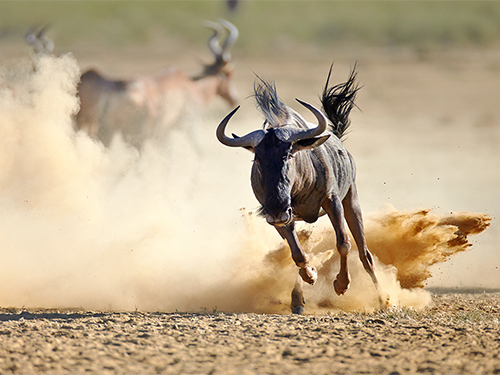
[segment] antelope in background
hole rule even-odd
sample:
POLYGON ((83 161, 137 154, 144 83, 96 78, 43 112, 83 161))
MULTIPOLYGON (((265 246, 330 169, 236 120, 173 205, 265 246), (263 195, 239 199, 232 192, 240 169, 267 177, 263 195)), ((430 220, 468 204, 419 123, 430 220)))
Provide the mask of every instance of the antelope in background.
MULTIPOLYGON (((54 43, 46 34, 49 25, 40 28, 33 26, 27 31, 24 37, 27 44, 34 49, 30 55, 31 59, 31 73, 37 72, 38 66, 38 57, 51 55, 54 48, 54 43)), ((22 97, 31 89, 21 81, 17 74, 7 74, 2 77, 3 84, 10 90, 12 97, 22 97)))
POLYGON ((93 138, 98 139, 108 147, 115 133, 122 133, 124 140, 139 148, 143 141, 152 135, 159 135, 168 131, 187 113, 187 104, 195 111, 218 95, 233 107, 238 101, 236 88, 232 80, 233 70, 229 63, 231 59, 230 49, 238 37, 238 29, 228 21, 221 20, 217 23, 209 22, 204 24, 214 32, 208 40, 208 47, 215 59, 214 63, 205 65, 201 74, 189 75, 176 67, 170 67, 154 75, 122 80, 109 80, 93 69, 86 71, 81 77, 78 87, 78 93, 80 100, 80 109, 76 117, 76 130, 84 130, 93 138), (223 32, 227 33, 225 39, 221 41, 223 32))

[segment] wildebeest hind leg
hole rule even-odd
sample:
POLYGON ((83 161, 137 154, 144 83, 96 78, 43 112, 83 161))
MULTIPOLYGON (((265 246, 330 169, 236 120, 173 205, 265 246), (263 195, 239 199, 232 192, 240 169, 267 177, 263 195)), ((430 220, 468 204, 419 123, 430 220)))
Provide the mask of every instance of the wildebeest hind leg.
POLYGON ((336 243, 337 249, 340 255, 340 270, 334 282, 334 286, 335 292, 339 295, 343 295, 348 289, 350 281, 347 264, 347 257, 350 250, 350 244, 344 221, 344 212, 342 204, 338 197, 334 196, 330 201, 323 205, 324 210, 326 211, 334 228, 336 236, 336 243))
POLYGON ((364 268, 371 278, 376 288, 378 294, 381 307, 388 306, 389 296, 382 292, 375 273, 373 259, 372 255, 368 249, 365 238, 361 208, 359 203, 356 186, 353 184, 343 201, 344 215, 352 234, 358 248, 359 256, 364 268))

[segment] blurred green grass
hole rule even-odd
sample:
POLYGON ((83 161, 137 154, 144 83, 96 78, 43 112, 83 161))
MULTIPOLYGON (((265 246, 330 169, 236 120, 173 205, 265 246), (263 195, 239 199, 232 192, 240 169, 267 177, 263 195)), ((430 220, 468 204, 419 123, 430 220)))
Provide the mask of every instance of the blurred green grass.
POLYGON ((262 1, 242 0, 237 12, 232 13, 227 10, 224 1, 4 1, 0 2, 0 41, 19 41, 30 26, 51 24, 50 35, 62 49, 70 50, 73 45, 98 43, 105 48, 120 48, 137 45, 152 46, 160 40, 171 38, 185 45, 205 44, 207 32, 199 26, 204 19, 215 20, 220 17, 225 18, 236 24, 240 31, 240 38, 237 47, 243 54, 292 52, 295 45, 308 45, 318 49, 350 46, 436 48, 451 46, 489 46, 500 41, 500 2, 492 1, 317 1, 313 0, 293 1, 262 1))

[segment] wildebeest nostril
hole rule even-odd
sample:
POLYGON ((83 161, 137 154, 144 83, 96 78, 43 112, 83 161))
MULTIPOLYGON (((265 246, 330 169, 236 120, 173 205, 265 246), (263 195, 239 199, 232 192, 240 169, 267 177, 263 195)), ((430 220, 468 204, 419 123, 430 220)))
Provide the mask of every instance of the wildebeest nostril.
POLYGON ((288 208, 285 212, 281 214, 279 218, 277 219, 271 215, 267 215, 266 220, 268 224, 280 226, 281 225, 285 225, 289 223, 292 219, 292 209, 288 208))
POLYGON ((281 220, 283 223, 287 223, 291 220, 292 216, 292 209, 290 208, 288 208, 286 212, 281 215, 281 220))

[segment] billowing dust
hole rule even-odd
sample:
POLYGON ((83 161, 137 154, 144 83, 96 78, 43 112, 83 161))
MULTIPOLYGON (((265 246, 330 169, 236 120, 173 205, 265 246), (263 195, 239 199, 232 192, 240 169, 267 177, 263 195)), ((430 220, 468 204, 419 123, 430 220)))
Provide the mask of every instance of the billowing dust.
MULTIPOLYGON (((288 250, 273 229, 249 211, 237 209, 243 205, 255 204, 246 179, 244 188, 230 179, 232 174, 250 174, 237 161, 252 159, 243 151, 232 165, 213 135, 217 119, 200 121, 196 140, 181 127, 171 133, 167 141, 146 143, 140 152, 116 138, 109 149, 73 130, 72 117, 79 106, 75 89, 79 74, 78 64, 70 54, 59 57, 45 56, 15 62, 14 66, 0 70, 0 259, 0 305, 20 307, 77 307, 89 309, 192 311, 203 309, 236 312, 289 313, 290 293, 298 273, 288 250), (248 195, 248 202, 239 201, 237 195, 248 195)), ((390 296, 392 304, 420 308, 429 303, 430 295, 422 287, 431 274, 428 267, 468 248, 467 236, 485 230, 490 219, 486 215, 465 213, 438 216, 426 210, 403 212, 392 209, 366 218, 368 245, 377 257, 376 270, 382 286, 390 296)), ((315 286, 304 286, 308 313, 332 309, 369 310, 378 307, 377 295, 353 248, 349 262, 352 284, 345 296, 337 297, 331 287, 338 268, 332 229, 324 217, 314 226, 299 226, 301 240, 321 275, 315 286)))
MULTIPOLYGON (((376 257, 376 272, 383 290, 390 298, 390 305, 423 308, 430 302, 430 294, 423 289, 426 280, 431 277, 430 265, 441 262, 471 246, 468 240, 468 235, 483 232, 489 225, 491 218, 484 214, 477 213, 453 213, 449 215, 436 215, 427 210, 419 210, 402 212, 390 207, 385 211, 365 218, 365 229, 368 246, 376 257)), ((318 281, 314 286, 304 285, 307 306, 309 312, 328 309, 359 310, 369 311, 379 308, 378 295, 370 278, 361 265, 354 245, 351 252, 349 262, 351 277, 351 289, 343 296, 339 297, 332 290, 333 281, 339 270, 339 257, 335 247, 335 235, 327 219, 319 225, 298 224, 300 241, 304 248, 311 256, 311 263, 317 268, 319 276, 318 281)), ((296 270, 287 245, 284 243, 266 254, 258 274, 243 282, 239 293, 256 302, 259 310, 266 312, 284 312, 288 309, 290 289, 296 279, 296 270)), ((244 210, 250 234, 258 238, 260 220, 255 215, 244 210)))

